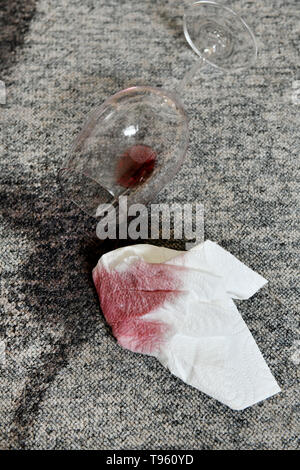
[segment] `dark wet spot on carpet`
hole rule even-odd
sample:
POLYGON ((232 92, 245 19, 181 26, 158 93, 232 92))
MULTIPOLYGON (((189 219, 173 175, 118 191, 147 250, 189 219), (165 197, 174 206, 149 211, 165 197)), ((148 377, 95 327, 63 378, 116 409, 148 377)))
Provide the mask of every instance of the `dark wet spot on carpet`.
POLYGON ((1 0, 0 7, 0 72, 2 73, 11 66, 14 60, 14 52, 17 47, 23 44, 25 35, 28 29, 35 12, 36 0, 1 0))

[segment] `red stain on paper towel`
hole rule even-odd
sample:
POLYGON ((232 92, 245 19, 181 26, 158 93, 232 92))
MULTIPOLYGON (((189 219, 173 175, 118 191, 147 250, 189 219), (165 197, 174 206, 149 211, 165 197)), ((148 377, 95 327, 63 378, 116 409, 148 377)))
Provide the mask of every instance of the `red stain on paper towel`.
POLYGON ((112 328, 112 332, 122 346, 135 352, 151 354, 158 350, 164 339, 169 329, 168 325, 162 321, 146 320, 143 316, 158 309, 167 301, 171 301, 178 295, 181 283, 178 274, 178 269, 173 266, 162 264, 150 264, 139 259, 128 265, 124 265, 124 270, 120 271, 115 269, 107 270, 101 264, 97 265, 93 272, 93 279, 97 290, 103 313, 108 323, 112 328))

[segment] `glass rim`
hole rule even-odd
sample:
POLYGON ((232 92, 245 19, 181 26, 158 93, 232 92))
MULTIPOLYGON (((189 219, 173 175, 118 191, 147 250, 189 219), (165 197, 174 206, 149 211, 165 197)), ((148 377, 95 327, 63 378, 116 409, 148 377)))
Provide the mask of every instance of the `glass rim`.
MULTIPOLYGON (((179 98, 176 94, 171 91, 166 90, 162 87, 154 87, 146 85, 139 85, 122 89, 110 96, 102 103, 95 106, 93 110, 90 111, 81 129, 73 141, 69 151, 68 152, 63 167, 58 169, 58 176, 59 186, 63 194, 73 203, 89 216, 98 218, 87 210, 79 203, 64 189, 63 176, 67 172, 73 172, 86 178, 101 188, 114 198, 116 197, 103 183, 84 171, 79 171, 74 167, 72 165, 72 156, 85 135, 88 129, 93 126, 93 122, 99 119, 103 111, 118 98, 124 94, 128 96, 128 92, 133 91, 149 91, 158 95, 167 97, 174 103, 184 119, 186 124, 185 135, 185 141, 181 160, 179 160, 174 168, 174 177, 180 168, 187 153, 189 142, 189 128, 188 123, 189 119, 179 98)), ((164 182, 159 188, 157 192, 160 192, 168 182, 164 182)), ((132 190, 132 194, 127 194, 128 197, 133 196, 137 192, 132 190)))

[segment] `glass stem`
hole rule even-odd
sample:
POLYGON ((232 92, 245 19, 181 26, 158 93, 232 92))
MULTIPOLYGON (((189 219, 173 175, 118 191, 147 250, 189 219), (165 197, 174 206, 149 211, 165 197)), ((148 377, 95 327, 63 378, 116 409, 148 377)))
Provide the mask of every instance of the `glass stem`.
POLYGON ((185 74, 175 87, 175 93, 179 95, 182 99, 184 98, 183 94, 183 90, 192 82, 195 77, 197 73, 203 66, 207 64, 204 58, 198 58, 198 59, 194 64, 185 74))

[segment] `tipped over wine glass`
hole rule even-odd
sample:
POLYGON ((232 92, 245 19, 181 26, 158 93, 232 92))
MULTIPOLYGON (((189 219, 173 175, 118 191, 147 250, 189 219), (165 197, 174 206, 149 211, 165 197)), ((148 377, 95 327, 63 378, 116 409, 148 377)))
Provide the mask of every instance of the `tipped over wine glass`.
POLYGON ((120 91, 109 98, 92 112, 73 144, 63 168, 59 171, 59 180, 65 195, 75 203, 89 215, 96 217, 101 216, 103 204, 116 205, 120 196, 125 194, 128 198, 128 204, 139 203, 147 204, 177 173, 186 155, 189 140, 188 119, 181 101, 181 97, 187 84, 192 82, 197 71, 204 65, 208 64, 224 71, 244 69, 252 65, 256 61, 257 51, 256 42, 252 31, 242 18, 229 8, 211 1, 199 1, 190 5, 184 12, 184 33, 187 41, 197 56, 196 62, 178 84, 172 93, 162 88, 147 86, 135 86, 120 91))

